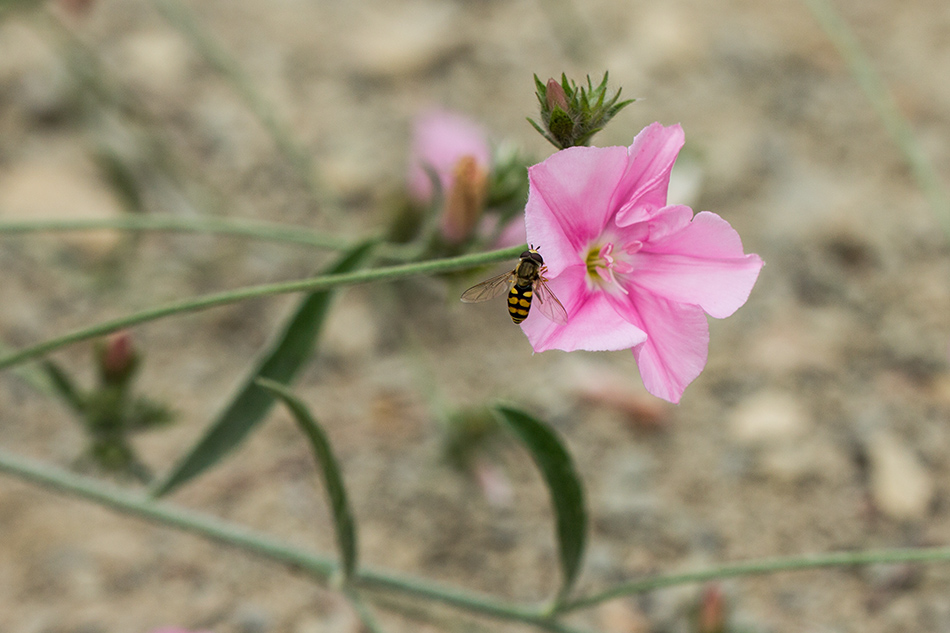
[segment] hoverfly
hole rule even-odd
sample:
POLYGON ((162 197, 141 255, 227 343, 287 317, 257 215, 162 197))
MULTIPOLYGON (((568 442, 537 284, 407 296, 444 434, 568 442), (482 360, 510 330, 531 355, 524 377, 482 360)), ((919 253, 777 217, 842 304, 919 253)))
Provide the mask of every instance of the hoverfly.
POLYGON ((498 296, 508 290, 508 308, 511 319, 516 325, 521 323, 527 318, 535 293, 537 297, 537 307, 543 315, 555 323, 563 325, 567 323, 568 317, 566 310, 546 284, 546 279, 543 275, 546 271, 542 256, 533 246, 521 254, 520 259, 515 269, 479 283, 465 291, 461 296, 461 302, 474 303, 486 301, 498 296))

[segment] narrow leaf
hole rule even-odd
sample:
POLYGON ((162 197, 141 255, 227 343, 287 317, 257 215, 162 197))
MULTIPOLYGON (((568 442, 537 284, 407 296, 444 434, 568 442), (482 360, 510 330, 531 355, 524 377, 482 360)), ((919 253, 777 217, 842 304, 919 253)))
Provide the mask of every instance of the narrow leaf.
MULTIPOLYGON (((312 354, 331 302, 333 290, 310 293, 300 303, 273 344, 260 358, 229 405, 222 411, 203 436, 190 451, 152 491, 153 496, 161 497, 214 465, 240 444, 251 431, 263 420, 273 404, 273 396, 254 383, 259 378, 267 378, 283 384, 289 383, 312 354)), ((338 274, 352 271, 362 263, 374 243, 369 242, 359 245, 345 254, 333 265, 323 274, 338 274)))
POLYGON ((536 85, 537 92, 539 96, 539 99, 546 94, 546 83, 542 81, 535 72, 534 78, 536 85))
POLYGON ((286 387, 280 383, 262 378, 257 380, 256 384, 283 402, 292 413, 298 425, 308 438, 321 473, 332 511, 336 535, 340 556, 344 585, 351 578, 356 567, 357 553, 357 544, 354 518, 349 505, 339 466, 325 433, 312 416, 307 406, 286 387))
POLYGON ((556 535, 563 578, 561 588, 557 596, 555 605, 568 595, 579 573, 586 543, 587 529, 587 516, 582 485, 569 453, 556 433, 546 424, 520 410, 503 405, 496 407, 503 419, 529 451, 540 471, 551 496, 556 522, 556 535))
POLYGON ((127 428, 131 431, 138 431, 150 429, 171 423, 175 418, 175 413, 163 403, 141 395, 131 403, 126 420, 127 428))
POLYGON ((544 138, 558 149, 563 149, 558 141, 557 141, 546 132, 542 127, 529 117, 527 120, 544 138))
POLYGON ((46 359, 41 365, 55 393, 76 413, 80 415, 84 414, 85 410, 85 402, 83 397, 75 386, 69 375, 57 364, 51 360, 46 359))
POLYGON ((143 194, 138 180, 135 176, 133 168, 114 150, 104 147, 96 154, 96 161, 111 186, 123 203, 127 211, 134 213, 143 212, 143 194))

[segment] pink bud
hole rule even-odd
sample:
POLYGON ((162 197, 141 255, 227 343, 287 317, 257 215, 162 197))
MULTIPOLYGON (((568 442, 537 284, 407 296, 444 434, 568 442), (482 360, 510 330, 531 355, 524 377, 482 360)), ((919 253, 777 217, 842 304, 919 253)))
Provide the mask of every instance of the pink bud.
POLYGON ((105 343, 100 349, 99 358, 100 370, 103 377, 107 382, 119 382, 127 378, 135 368, 138 360, 137 352, 135 351, 131 335, 127 330, 122 330, 111 335, 106 339, 105 343))
POLYGON ((414 202, 421 205, 428 205, 434 197, 433 174, 437 176, 442 195, 447 196, 452 187, 453 173, 464 156, 473 157, 480 168, 488 172, 491 167, 491 149, 484 132, 480 125, 457 113, 439 110, 433 110, 424 113, 417 118, 414 125, 408 184, 408 193, 414 202))
POLYGON ((470 155, 464 155, 454 165, 452 183, 447 194, 442 226, 443 235, 447 241, 458 244, 470 236, 482 215, 488 188, 488 175, 486 170, 480 166, 476 158, 470 155))
POLYGON ((725 601, 723 592, 719 585, 711 584, 705 587, 702 594, 697 629, 700 633, 722 633, 725 629, 726 618, 725 611, 725 601))
POLYGON ((548 107, 551 111, 556 106, 560 107, 563 111, 568 112, 569 107, 566 94, 562 86, 554 78, 548 80, 546 87, 546 98, 548 107))

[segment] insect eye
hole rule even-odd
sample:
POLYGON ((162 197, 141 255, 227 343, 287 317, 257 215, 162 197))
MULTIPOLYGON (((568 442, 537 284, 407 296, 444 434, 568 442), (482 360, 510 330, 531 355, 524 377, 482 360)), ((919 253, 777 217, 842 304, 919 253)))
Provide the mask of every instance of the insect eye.
MULTIPOLYGON (((526 254, 528 257, 539 264, 543 264, 543 259, 541 255, 536 251, 527 251, 526 254)), ((523 258, 526 255, 522 255, 523 258)))
POLYGON ((534 259, 533 254, 532 256, 532 251, 528 250, 525 250, 520 256, 521 259, 529 258, 534 259))

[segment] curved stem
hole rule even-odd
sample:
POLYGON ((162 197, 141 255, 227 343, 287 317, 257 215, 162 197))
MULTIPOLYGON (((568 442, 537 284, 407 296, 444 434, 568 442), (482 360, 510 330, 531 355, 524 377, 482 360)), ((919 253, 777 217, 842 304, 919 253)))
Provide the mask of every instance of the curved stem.
POLYGON ((389 281, 412 276, 447 272, 475 267, 495 262, 513 259, 523 250, 524 246, 510 248, 449 258, 377 268, 335 275, 328 275, 293 281, 260 285, 206 295, 167 304, 120 317, 53 338, 10 354, 0 357, 0 370, 37 357, 70 344, 94 338, 143 323, 171 316, 194 312, 258 297, 299 292, 309 292, 378 281, 389 281))
POLYGON ((118 511, 206 537, 212 540, 231 545, 304 570, 324 582, 328 582, 336 571, 337 565, 332 558, 301 551, 237 525, 162 503, 149 501, 146 497, 104 485, 93 478, 76 475, 41 463, 14 455, 0 449, 0 471, 55 491, 90 501, 118 511))
POLYGON ((363 600, 359 593, 354 590, 350 587, 344 587, 341 591, 348 600, 365 628, 371 633, 383 633, 383 628, 379 625, 374 613, 363 600))
MULTIPOLYGON (((82 498, 130 515, 136 516, 227 544, 309 573, 322 582, 328 582, 338 572, 338 564, 329 558, 289 546, 272 538, 221 520, 106 486, 95 480, 50 467, 0 450, 0 471, 55 491, 82 498)), ((599 593, 568 602, 560 607, 558 614, 589 608, 610 600, 671 586, 727 578, 842 566, 905 562, 931 563, 950 560, 950 547, 912 549, 872 550, 756 560, 729 564, 698 571, 654 577, 622 584, 599 593)), ((353 578, 353 586, 367 590, 383 590, 433 600, 470 612, 530 624, 549 631, 569 633, 572 628, 548 618, 541 610, 511 604, 486 596, 380 570, 362 569, 353 578)))
POLYGON ((911 562, 925 563, 950 561, 950 547, 907 549, 871 550, 848 552, 835 552, 822 554, 763 559, 727 564, 698 571, 660 576, 624 583, 595 594, 570 601, 559 608, 558 614, 589 608, 610 600, 676 585, 729 578, 833 567, 886 563, 911 562))
POLYGON ((169 215, 140 215, 105 219, 61 219, 0 222, 0 235, 42 232, 86 231, 108 229, 127 231, 145 231, 218 234, 236 236, 258 240, 295 243, 333 250, 343 250, 352 246, 354 241, 320 233, 305 227, 255 221, 208 217, 181 217, 169 215))
MULTIPOLYGON (((338 564, 331 558, 289 546, 273 538, 216 518, 182 509, 171 504, 155 501, 141 494, 135 494, 108 486, 92 478, 81 476, 0 450, 0 471, 57 492, 85 499, 120 512, 189 532, 252 553, 306 572, 323 583, 328 583, 338 572, 338 564)), ((556 633, 574 633, 572 628, 548 619, 536 609, 515 605, 490 597, 380 570, 362 569, 354 576, 352 586, 369 590, 384 590, 432 600, 470 612, 506 620, 522 622, 556 633)))

